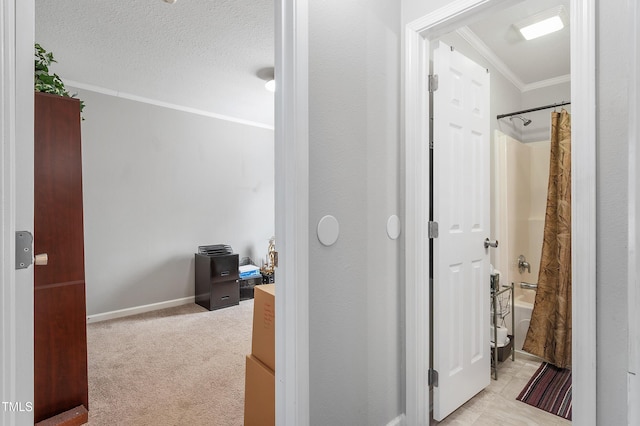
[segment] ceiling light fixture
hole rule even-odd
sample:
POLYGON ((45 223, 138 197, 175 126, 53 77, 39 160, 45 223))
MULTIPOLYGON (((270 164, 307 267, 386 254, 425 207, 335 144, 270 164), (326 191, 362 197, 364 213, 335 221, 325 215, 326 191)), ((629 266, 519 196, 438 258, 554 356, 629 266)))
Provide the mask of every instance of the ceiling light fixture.
POLYGON ((268 80, 265 84, 265 87, 268 91, 273 92, 275 92, 276 86, 275 81, 274 79, 270 79, 272 80, 268 80))
POLYGON ((270 67, 265 67, 258 70, 257 69, 256 76, 265 82, 265 89, 273 93, 276 89, 275 78, 275 71, 273 66, 268 66, 270 67))
POLYGON ((560 30, 565 27, 567 20, 566 12, 563 6, 559 6, 548 10, 543 11, 523 20, 513 24, 519 31, 526 40, 531 40, 560 30))
POLYGON ((165 0, 163 1, 170 4, 173 4, 177 1, 175 0, 165 0))

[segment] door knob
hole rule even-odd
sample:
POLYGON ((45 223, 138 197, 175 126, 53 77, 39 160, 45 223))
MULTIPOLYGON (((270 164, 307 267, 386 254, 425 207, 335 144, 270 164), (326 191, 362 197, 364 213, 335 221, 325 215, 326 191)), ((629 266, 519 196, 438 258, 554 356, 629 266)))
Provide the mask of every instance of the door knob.
POLYGON ((48 263, 48 254, 46 253, 42 253, 44 254, 39 254, 35 255, 34 261, 35 265, 47 265, 48 263))
POLYGON ((491 247, 495 248, 498 247, 498 241, 496 240, 491 240, 488 238, 487 237, 484 241, 484 247, 485 249, 491 247))

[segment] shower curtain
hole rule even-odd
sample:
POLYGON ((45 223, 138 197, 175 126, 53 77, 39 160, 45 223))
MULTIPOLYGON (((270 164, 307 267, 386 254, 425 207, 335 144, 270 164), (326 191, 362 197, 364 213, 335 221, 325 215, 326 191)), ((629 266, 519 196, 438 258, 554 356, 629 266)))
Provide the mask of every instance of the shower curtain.
POLYGON ((571 322, 571 149, 571 125, 570 114, 564 109, 559 113, 554 111, 552 115, 550 167, 542 252, 538 280, 538 286, 529 329, 522 349, 535 355, 560 368, 570 368, 572 355, 571 350, 572 329, 571 322))

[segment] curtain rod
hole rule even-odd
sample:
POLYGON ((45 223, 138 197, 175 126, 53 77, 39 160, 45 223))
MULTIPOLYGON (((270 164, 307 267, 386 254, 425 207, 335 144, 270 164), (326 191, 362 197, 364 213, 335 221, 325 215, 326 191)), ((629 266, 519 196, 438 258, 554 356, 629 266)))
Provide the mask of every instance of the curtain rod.
POLYGON ((517 115, 536 111, 558 107, 571 104, 571 102, 560 102, 562 103, 558 103, 539 107, 528 109, 510 113, 505 114, 497 115, 497 119, 513 116, 517 115))

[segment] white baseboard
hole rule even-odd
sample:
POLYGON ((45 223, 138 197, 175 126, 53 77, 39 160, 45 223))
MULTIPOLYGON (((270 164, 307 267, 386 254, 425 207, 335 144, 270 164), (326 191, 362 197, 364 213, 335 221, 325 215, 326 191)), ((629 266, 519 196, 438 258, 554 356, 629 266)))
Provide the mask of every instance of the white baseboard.
POLYGON ((195 296, 188 297, 177 299, 156 303, 134 307, 87 316, 87 323, 93 323, 138 314, 147 312, 194 303, 195 303, 195 296))
POLYGON ((405 426, 406 424, 406 417, 404 413, 391 420, 387 425, 388 426, 405 426))

